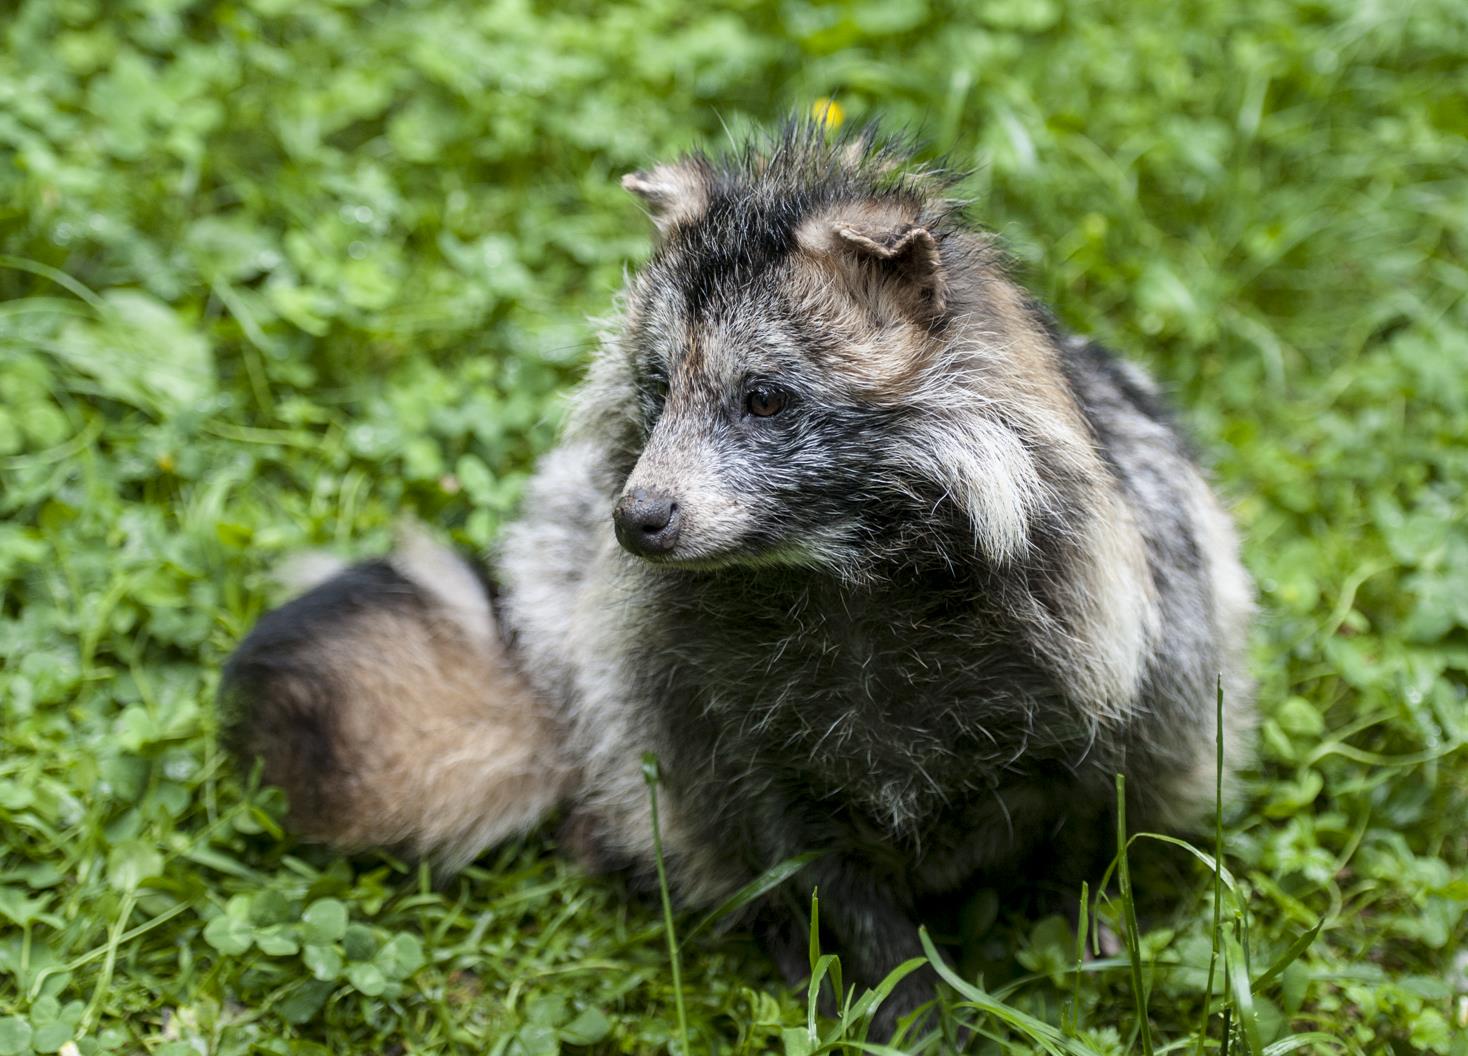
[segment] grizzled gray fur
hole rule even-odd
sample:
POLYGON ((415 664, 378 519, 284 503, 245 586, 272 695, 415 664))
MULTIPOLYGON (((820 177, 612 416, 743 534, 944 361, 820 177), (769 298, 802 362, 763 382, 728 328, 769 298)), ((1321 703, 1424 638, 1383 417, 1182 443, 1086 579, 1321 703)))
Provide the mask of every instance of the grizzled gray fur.
MULTIPOLYGON (((966 221, 941 173, 914 168, 900 148, 862 132, 830 144, 822 130, 793 124, 775 138, 724 157, 693 156, 626 177, 659 229, 654 256, 630 281, 579 394, 562 443, 543 459, 484 586, 450 554, 419 538, 391 560, 344 572, 265 618, 233 658, 224 683, 234 741, 287 790, 307 833, 343 846, 395 843, 454 865, 563 804, 577 848, 594 860, 647 872, 654 848, 641 757, 656 752, 663 775, 662 835, 675 891, 686 904, 712 904, 787 856, 822 851, 799 882, 821 887, 822 918, 854 979, 869 984, 919 950, 914 917, 923 903, 1008 879, 1073 881, 1110 855, 1115 773, 1125 772, 1132 828, 1180 829, 1213 804, 1216 678, 1225 682, 1227 758, 1243 760, 1253 717, 1242 655, 1252 598, 1232 528, 1151 381, 1140 369, 1060 330, 1005 273, 991 238, 966 221)), ((771 902, 759 923, 777 951, 799 947, 800 921, 771 902)), ((922 999, 921 989, 897 997, 888 1017, 922 999)))

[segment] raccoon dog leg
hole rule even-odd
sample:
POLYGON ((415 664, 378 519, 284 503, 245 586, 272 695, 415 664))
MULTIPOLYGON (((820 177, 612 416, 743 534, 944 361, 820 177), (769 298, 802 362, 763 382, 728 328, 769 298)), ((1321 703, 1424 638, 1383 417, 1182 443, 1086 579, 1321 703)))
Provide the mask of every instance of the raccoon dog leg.
POLYGON ((519 676, 496 633, 489 598, 477 575, 454 553, 415 535, 389 559, 349 566, 262 619, 228 661, 221 686, 226 742, 241 758, 262 760, 264 780, 287 791, 292 825, 305 836, 346 850, 388 845, 448 868, 461 867, 495 842, 531 827, 561 800, 570 786, 572 770, 561 757, 559 732, 552 716, 519 676))

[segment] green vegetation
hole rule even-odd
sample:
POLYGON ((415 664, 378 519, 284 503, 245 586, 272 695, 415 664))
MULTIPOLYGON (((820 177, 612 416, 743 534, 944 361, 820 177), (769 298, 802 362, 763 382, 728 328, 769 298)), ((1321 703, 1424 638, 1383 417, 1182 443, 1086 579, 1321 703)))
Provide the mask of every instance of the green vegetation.
MULTIPOLYGON (((1459 1, 1267 0, 740 2, 716 8, 670 0, 530 6, 525 0, 11 0, 0 22, 0 1052, 160 1053, 660 1053, 680 1032, 660 906, 578 873, 554 854, 549 833, 506 848, 439 888, 419 868, 377 854, 346 862, 282 836, 278 798, 247 789, 214 748, 211 698, 220 662, 269 600, 267 570, 299 549, 380 552, 396 516, 411 510, 472 547, 491 543, 534 455, 552 440, 559 403, 628 264, 647 251, 646 224, 615 178, 650 159, 836 96, 850 121, 882 113, 969 168, 976 212, 1005 237, 1026 280, 1066 321, 1147 363, 1168 382, 1237 507, 1263 603, 1255 657, 1265 717, 1258 761, 1224 827, 1226 878, 1184 847, 1142 837, 1128 853, 1144 931, 1128 936, 1116 887, 1085 915, 1128 938, 1124 952, 1076 967, 1077 937, 1063 920, 1015 920, 979 893, 944 1017, 973 1022, 972 1052, 1196 1052, 1209 987, 1208 1051, 1259 1052, 1468 1053, 1468 184, 1468 15, 1459 1)), ((680 917, 683 1004, 693 1051, 810 1053, 806 995, 784 989, 749 940, 680 917)), ((860 994, 846 1025, 810 1017, 819 1038, 860 1036, 860 994)))

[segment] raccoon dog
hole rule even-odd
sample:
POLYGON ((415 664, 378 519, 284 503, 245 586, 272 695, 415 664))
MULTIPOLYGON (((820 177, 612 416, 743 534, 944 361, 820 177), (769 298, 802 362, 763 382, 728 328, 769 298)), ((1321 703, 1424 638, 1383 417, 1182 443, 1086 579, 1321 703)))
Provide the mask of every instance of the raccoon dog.
MULTIPOLYGON (((1231 527, 1148 376, 1090 342, 1065 335, 1005 272, 992 240, 965 219, 942 172, 914 168, 904 148, 865 131, 831 143, 821 129, 792 124, 773 138, 720 157, 695 154, 622 180, 650 211, 659 235, 651 260, 631 279, 579 393, 562 442, 544 458, 486 576, 422 539, 390 558, 346 570, 263 619, 228 664, 223 693, 233 743, 286 790, 299 828, 344 848, 389 843, 454 867, 562 805, 581 853, 645 875, 654 853, 643 753, 661 760, 661 834, 673 888, 686 905, 711 904, 790 855, 820 851, 799 882, 820 889, 823 921, 852 978, 868 985, 920 950, 914 914, 924 901, 1009 879, 1078 879, 1112 852, 1115 774, 1125 773, 1132 827, 1178 829, 1213 804, 1216 678, 1225 683, 1227 758, 1243 758, 1252 718, 1242 654, 1252 598, 1231 527)), ((772 900, 758 914, 774 950, 803 948, 803 922, 772 900)), ((889 1004, 889 1017, 924 998, 920 986, 889 1004)))

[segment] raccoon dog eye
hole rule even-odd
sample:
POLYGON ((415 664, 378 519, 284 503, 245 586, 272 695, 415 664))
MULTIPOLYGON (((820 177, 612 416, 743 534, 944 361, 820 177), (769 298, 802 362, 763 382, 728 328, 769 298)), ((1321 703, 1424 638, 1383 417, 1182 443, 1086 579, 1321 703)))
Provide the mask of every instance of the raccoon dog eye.
POLYGON ((774 416, 783 410, 787 401, 787 394, 777 387, 761 385, 751 389, 746 396, 746 413, 762 418, 774 416))

